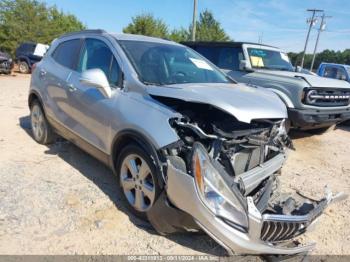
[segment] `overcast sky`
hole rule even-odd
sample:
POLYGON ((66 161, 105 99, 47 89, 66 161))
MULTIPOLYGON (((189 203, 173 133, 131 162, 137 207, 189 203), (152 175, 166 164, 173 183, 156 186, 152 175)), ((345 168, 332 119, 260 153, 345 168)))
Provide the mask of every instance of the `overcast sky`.
MULTIPOLYGON (((326 30, 321 34, 319 50, 329 49, 340 50, 350 48, 350 0, 222 0, 198 0, 199 11, 208 9, 212 11, 230 37, 237 41, 248 41, 257 42, 261 36, 263 43, 280 47, 288 51, 302 51, 307 31, 306 20, 310 14, 306 12, 306 8, 313 8, 324 9, 332 18, 328 19, 326 30)), ((171 28, 188 27, 192 20, 193 0, 187 0, 73 0, 47 0, 48 5, 55 4, 58 8, 75 15, 90 28, 99 28, 114 32, 120 32, 131 21, 131 17, 141 13, 150 13, 164 20, 171 28)), ((312 52, 319 22, 312 31, 308 48, 308 52, 312 52)))

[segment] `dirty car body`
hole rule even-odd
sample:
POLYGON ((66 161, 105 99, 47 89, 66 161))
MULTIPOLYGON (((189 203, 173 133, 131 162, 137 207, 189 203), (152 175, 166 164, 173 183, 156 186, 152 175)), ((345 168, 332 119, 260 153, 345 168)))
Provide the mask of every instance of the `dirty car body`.
MULTIPOLYGON (((265 90, 236 83, 229 79, 207 60, 188 48, 166 40, 132 35, 117 35, 98 30, 90 30, 65 35, 53 42, 49 51, 33 72, 29 97, 29 105, 32 111, 34 134, 37 129, 36 114, 40 108, 34 106, 39 103, 48 122, 54 131, 74 143, 112 168, 120 178, 123 174, 123 164, 119 170, 118 159, 125 155, 129 158, 123 149, 133 142, 150 157, 151 181, 146 183, 161 190, 149 194, 148 202, 135 207, 142 211, 157 231, 163 235, 181 231, 194 231, 203 230, 231 253, 278 254, 296 254, 310 250, 313 245, 299 246, 290 241, 306 231, 333 198, 330 193, 318 201, 279 195, 277 176, 286 158, 286 150, 293 147, 285 131, 286 109, 282 101, 273 93, 265 90), (108 65, 120 65, 106 69, 101 58, 109 50, 108 65), (68 52, 72 62, 67 62, 58 55, 62 53, 61 47, 68 52), (90 66, 89 56, 94 57, 95 51, 98 55, 90 66), (111 75, 111 68, 117 68, 111 75)), ((125 192, 128 200, 133 199, 136 203, 139 198, 136 194, 142 185, 128 180, 136 188, 125 192)), ((138 166, 140 171, 143 163, 138 166)))

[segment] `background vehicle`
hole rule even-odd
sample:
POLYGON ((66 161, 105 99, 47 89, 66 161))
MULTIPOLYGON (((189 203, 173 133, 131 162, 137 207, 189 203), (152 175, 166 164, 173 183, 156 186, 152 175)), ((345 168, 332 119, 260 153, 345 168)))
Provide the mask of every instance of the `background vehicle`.
POLYGON ((10 74, 13 67, 13 61, 11 57, 8 53, 2 52, 0 52, 0 73, 9 74, 10 74))
POLYGON ((139 217, 148 219, 158 232, 165 234, 181 231, 204 230, 230 252, 250 253, 293 254, 308 251, 313 245, 295 245, 290 240, 302 233, 322 212, 333 199, 332 193, 315 202, 301 198, 297 201, 289 195, 287 199, 270 196, 278 192, 275 174, 281 169, 286 157, 285 150, 292 145, 286 133, 284 122, 287 115, 283 102, 273 93, 265 90, 235 83, 207 60, 189 48, 166 40, 132 35, 113 35, 100 30, 89 30, 62 36, 54 41, 47 55, 37 65, 32 77, 29 102, 34 140, 43 144, 53 142, 55 132, 60 134, 100 160, 113 169, 117 175, 123 198, 130 210, 139 217), (305 210, 301 208, 307 201, 309 209, 305 210))
POLYGON ((16 57, 16 61, 18 65, 19 71, 22 73, 30 73, 33 65, 34 64, 40 61, 50 46, 38 43, 33 43, 27 42, 29 43, 23 43, 17 48, 15 53, 16 57))
POLYGON ((186 42, 184 44, 192 48, 206 57, 233 78, 239 82, 265 87, 274 92, 283 100, 288 109, 288 116, 292 126, 296 128, 307 129, 311 129, 327 127, 350 118, 350 84, 343 81, 322 78, 314 75, 295 71, 286 53, 275 47, 259 44, 240 42, 186 42))
POLYGON ((350 82, 350 66, 348 65, 341 64, 325 63, 321 63, 317 71, 317 73, 318 75, 323 77, 337 79, 346 81, 350 82))

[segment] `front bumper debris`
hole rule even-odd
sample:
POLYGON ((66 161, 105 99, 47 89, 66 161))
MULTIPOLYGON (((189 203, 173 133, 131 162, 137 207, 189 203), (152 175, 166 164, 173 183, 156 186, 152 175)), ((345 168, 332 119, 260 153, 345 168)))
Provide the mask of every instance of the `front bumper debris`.
POLYGON ((247 197, 249 225, 248 232, 244 232, 230 225, 220 218, 216 217, 202 202, 198 195, 193 177, 177 169, 168 162, 167 180, 167 195, 171 203, 193 217, 198 226, 222 246, 231 254, 268 254, 291 255, 308 252, 315 246, 315 243, 304 245, 297 245, 291 240, 295 237, 303 233, 312 225, 327 206, 334 200, 343 198, 344 195, 333 196, 329 191, 326 195, 325 198, 318 202, 312 210, 307 215, 279 215, 263 214, 259 211, 251 197, 247 197))
POLYGON ((3 73, 1 72, 7 73, 11 72, 11 71, 13 67, 13 62, 5 61, 0 61, 0 72, 3 73))

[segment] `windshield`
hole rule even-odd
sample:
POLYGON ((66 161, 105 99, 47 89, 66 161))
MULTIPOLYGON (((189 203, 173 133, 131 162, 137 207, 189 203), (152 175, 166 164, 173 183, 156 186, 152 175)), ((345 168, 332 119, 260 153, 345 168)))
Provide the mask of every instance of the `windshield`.
POLYGON ((287 54, 279 51, 270 50, 259 48, 248 48, 248 53, 252 67, 255 68, 269 69, 278 70, 294 71, 291 63, 287 54))
POLYGON ((146 84, 165 85, 188 83, 226 83, 231 82, 227 77, 207 60, 192 50, 186 47, 168 44, 157 43, 153 42, 133 41, 124 40, 119 42, 129 58, 138 74, 141 81, 146 84))

